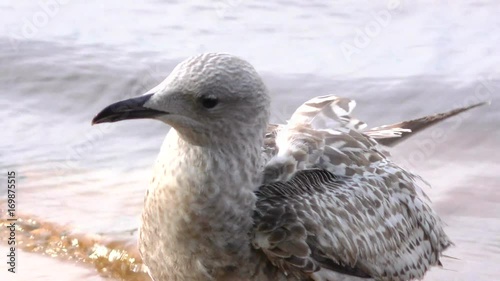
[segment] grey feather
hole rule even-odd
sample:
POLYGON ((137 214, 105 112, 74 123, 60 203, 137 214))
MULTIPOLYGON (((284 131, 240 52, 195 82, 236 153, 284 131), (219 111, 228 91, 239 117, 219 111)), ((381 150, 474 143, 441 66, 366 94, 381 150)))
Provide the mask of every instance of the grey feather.
POLYGON ((480 102, 472 105, 459 108, 446 112, 432 115, 388 125, 372 128, 364 132, 367 135, 377 140, 378 143, 387 146, 393 146, 403 141, 421 131, 447 119, 474 108, 489 104, 489 102, 480 102))

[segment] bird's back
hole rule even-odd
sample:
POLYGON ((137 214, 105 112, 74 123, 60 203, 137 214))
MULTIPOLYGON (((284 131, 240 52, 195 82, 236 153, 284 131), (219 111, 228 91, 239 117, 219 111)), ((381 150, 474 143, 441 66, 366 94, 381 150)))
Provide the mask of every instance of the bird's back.
MULTIPOLYGON (((329 280, 329 276, 336 272, 348 275, 379 280, 408 280, 422 278, 430 266, 438 265, 441 254, 451 243, 443 229, 443 224, 432 208, 428 199, 420 187, 419 177, 393 163, 388 157, 388 153, 372 138, 361 131, 365 124, 349 116, 355 104, 351 100, 328 96, 315 98, 306 103, 296 111, 287 125, 271 126, 266 138, 264 153, 267 160, 264 170, 264 183, 257 192, 258 200, 254 217, 255 225, 253 236, 254 246, 265 254, 273 265, 300 279, 329 280)), ((395 138, 400 133, 403 128, 393 132, 395 138)))

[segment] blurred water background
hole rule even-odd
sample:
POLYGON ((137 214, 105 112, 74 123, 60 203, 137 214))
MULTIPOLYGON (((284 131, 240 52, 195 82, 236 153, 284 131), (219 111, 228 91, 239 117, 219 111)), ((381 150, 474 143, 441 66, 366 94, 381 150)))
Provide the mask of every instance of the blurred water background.
MULTIPOLYGON (((424 280, 500 280, 500 151, 500 106, 500 2, 492 0, 359 1, 239 0, 211 1, 107 1, 49 0, 29 1, 1 0, 0 5, 0 166, 2 182, 0 208, 5 212, 6 170, 15 170, 18 176, 17 211, 23 222, 18 230, 18 271, 14 276, 7 272, 5 262, 1 260, 0 280, 148 280, 141 272, 135 246, 137 225, 152 165, 168 128, 156 121, 136 121, 90 126, 91 117, 109 103, 141 94, 156 85, 184 58, 198 53, 212 51, 233 53, 250 61, 262 75, 273 96, 273 122, 284 122, 297 106, 313 96, 331 94, 357 99, 355 116, 374 126, 422 116, 485 100, 492 100, 492 106, 479 108, 430 129, 393 149, 394 158, 423 176, 434 186, 428 192, 438 211, 448 225, 447 230, 456 246, 446 253, 453 258, 443 258, 444 269, 434 268, 424 280)), ((8 246, 2 242, 0 249, 3 260, 8 246)))

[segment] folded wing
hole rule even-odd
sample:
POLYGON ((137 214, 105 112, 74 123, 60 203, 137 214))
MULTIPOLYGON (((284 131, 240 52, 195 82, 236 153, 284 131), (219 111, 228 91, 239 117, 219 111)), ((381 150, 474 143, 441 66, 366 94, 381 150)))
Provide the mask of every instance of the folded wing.
POLYGON ((431 207, 429 201, 419 185, 419 177, 398 166, 389 159, 385 150, 374 138, 360 131, 366 124, 350 116, 355 103, 350 100, 326 95, 309 101, 297 109, 287 125, 272 125, 266 137, 264 153, 268 160, 265 165, 263 184, 257 192, 258 200, 255 216, 255 228, 253 232, 253 245, 267 256, 270 262, 288 274, 315 280, 328 280, 331 271, 363 278, 369 277, 384 280, 408 280, 421 278, 431 265, 439 265, 439 256, 451 243, 443 230, 443 224, 431 207))

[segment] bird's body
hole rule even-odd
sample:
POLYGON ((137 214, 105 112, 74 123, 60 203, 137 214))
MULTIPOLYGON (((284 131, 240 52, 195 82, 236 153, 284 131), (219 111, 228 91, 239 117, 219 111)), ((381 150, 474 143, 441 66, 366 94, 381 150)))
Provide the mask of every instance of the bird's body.
POLYGON ((328 96, 312 99, 297 110, 287 125, 268 125, 269 99, 265 87, 255 71, 247 62, 229 55, 205 54, 183 62, 154 92, 141 99, 140 105, 117 112, 107 108, 94 119, 96 123, 137 117, 135 112, 144 112, 173 126, 166 138, 154 168, 154 174, 146 196, 140 231, 140 251, 153 279, 157 281, 211 280, 272 281, 298 280, 333 281, 340 277, 367 278, 378 280, 419 280, 431 266, 438 265, 441 254, 451 243, 443 229, 443 224, 433 209, 419 185, 419 178, 392 162, 376 140, 396 138, 408 131, 404 126, 376 129, 362 133, 363 123, 349 116, 355 103, 351 100, 328 96))
POLYGON ((256 164, 238 163, 228 158, 234 151, 215 151, 201 147, 188 145, 180 138, 175 130, 171 130, 166 139, 154 170, 154 176, 146 196, 140 235, 140 248, 145 262, 149 268, 157 268, 162 270, 152 270, 154 280, 201 280, 220 279, 227 274, 231 275, 235 270, 243 267, 251 262, 251 246, 248 242, 248 233, 252 226, 252 214, 256 199, 254 191, 258 183, 252 184, 241 182, 240 178, 252 177, 257 173, 256 164), (235 183, 242 184, 237 188, 233 188, 235 183))
MULTIPOLYGON (((261 141, 236 142, 220 147, 193 146, 185 142, 174 129, 169 132, 157 161, 152 182, 145 200, 140 239, 141 248, 146 264, 161 275, 152 277, 157 280, 309 280, 309 276, 321 270, 323 259, 317 255, 329 255, 349 273, 363 277, 392 277, 395 271, 404 281, 421 277, 430 266, 437 263, 440 254, 450 243, 442 229, 441 222, 425 200, 417 195, 420 190, 412 175, 394 164, 382 153, 374 140, 340 122, 332 121, 330 128, 316 129, 303 118, 267 132, 267 146, 263 146, 261 141), (248 157, 260 153, 261 147, 265 148, 261 158, 268 159, 262 167, 258 158, 248 157), (408 247, 418 246, 420 251, 415 259, 416 251, 405 253, 408 247), (319 254, 326 249, 332 252, 319 254), (253 179, 254 174, 263 177, 253 179)), ((329 108, 338 98, 331 96, 322 99, 329 108)), ((325 267, 331 266, 332 261, 326 261, 325 267)), ((227 139, 240 140, 236 135, 227 139)))

